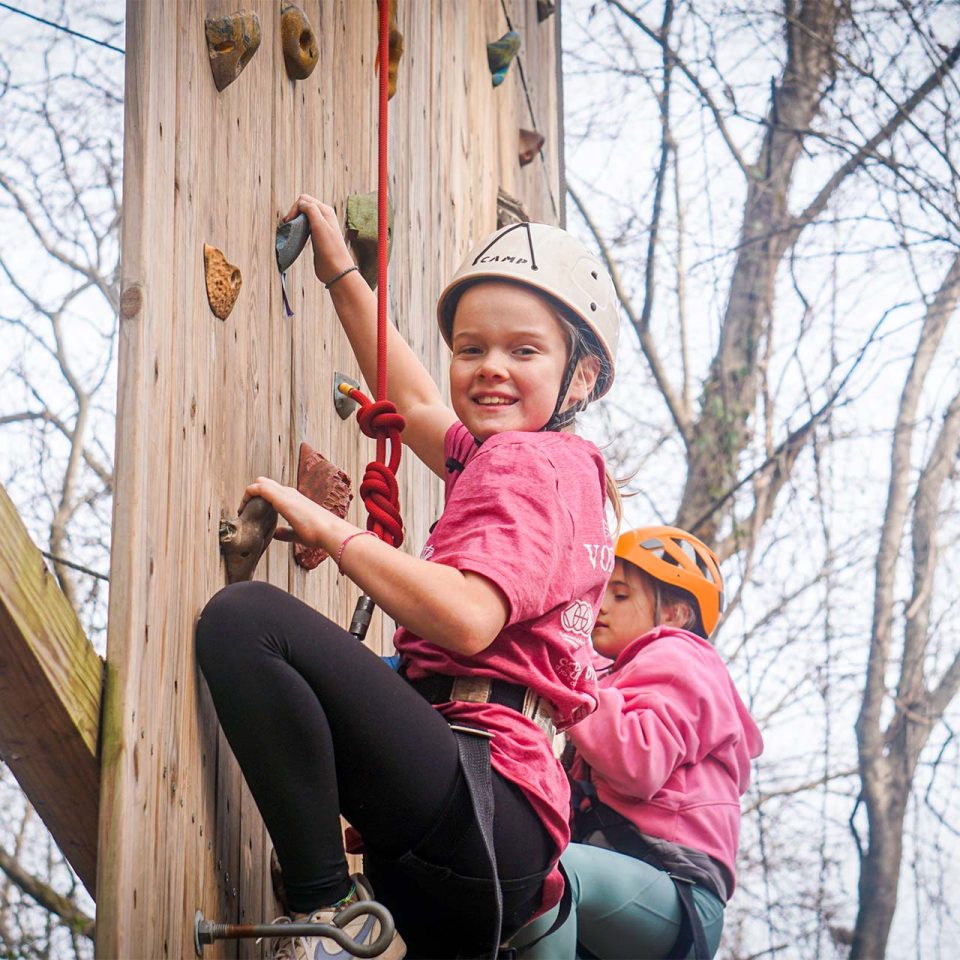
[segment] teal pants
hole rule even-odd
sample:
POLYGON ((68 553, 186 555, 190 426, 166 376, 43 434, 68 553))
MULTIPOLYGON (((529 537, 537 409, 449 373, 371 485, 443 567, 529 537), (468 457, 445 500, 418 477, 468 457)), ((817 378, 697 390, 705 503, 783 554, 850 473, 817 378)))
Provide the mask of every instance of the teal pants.
MULTIPOLYGON (((634 858, 599 847, 572 843, 560 858, 571 884, 572 904, 569 917, 557 931, 525 950, 524 945, 533 942, 550 928, 558 913, 557 906, 523 929, 512 941, 523 960, 576 960, 578 942, 592 955, 603 960, 655 960, 667 956, 677 939, 681 921, 681 905, 674 883, 665 872, 634 858)), ((693 887, 693 895, 712 955, 718 949, 723 925, 724 903, 703 887, 693 887)))

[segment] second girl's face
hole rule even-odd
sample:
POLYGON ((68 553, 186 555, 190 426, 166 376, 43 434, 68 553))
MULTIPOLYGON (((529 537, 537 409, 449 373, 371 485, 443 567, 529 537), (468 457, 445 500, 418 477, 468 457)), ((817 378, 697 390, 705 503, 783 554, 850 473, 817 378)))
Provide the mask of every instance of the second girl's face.
POLYGON ((623 560, 617 559, 612 576, 608 584, 592 634, 593 647, 603 656, 613 660, 635 639, 656 626, 656 599, 654 589, 647 579, 634 568, 629 571, 623 560))
MULTIPOLYGON (((492 281, 475 284, 466 290, 458 303, 452 329, 450 380, 451 401, 457 417, 479 441, 506 431, 535 431, 541 429, 552 415, 567 362, 569 345, 559 322, 546 301, 529 289, 512 283, 492 281)), ((568 402, 584 396, 584 374, 578 370, 568 394, 568 402)))

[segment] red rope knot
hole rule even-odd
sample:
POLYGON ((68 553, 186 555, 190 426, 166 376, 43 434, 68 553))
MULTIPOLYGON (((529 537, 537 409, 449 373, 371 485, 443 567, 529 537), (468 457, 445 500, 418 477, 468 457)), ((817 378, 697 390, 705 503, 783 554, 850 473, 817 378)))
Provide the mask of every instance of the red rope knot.
POLYGON ((360 405, 357 414, 358 423, 363 433, 377 441, 377 459, 368 464, 360 487, 360 493, 368 512, 367 527, 382 539, 396 547, 401 545, 404 537, 396 475, 399 465, 402 446, 400 434, 405 425, 404 418, 397 411, 395 404, 387 400, 373 402, 357 389, 349 393, 360 405), (385 453, 387 440, 390 444, 390 459, 386 460, 385 453))
POLYGON ((378 537, 396 547, 402 544, 404 535, 399 503, 398 486, 396 478, 388 466, 378 461, 372 461, 367 466, 360 487, 360 493, 368 512, 367 529, 375 533, 378 537))

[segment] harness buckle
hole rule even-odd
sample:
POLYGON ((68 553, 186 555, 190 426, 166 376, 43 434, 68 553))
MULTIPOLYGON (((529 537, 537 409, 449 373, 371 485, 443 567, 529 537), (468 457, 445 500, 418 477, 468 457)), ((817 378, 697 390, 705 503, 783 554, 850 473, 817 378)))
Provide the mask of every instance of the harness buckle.
POLYGON ((556 735, 556 730, 551 709, 548 703, 531 688, 527 688, 524 697, 521 713, 536 724, 544 733, 551 742, 556 735))
POLYGON ((476 736, 492 740, 495 738, 495 734, 483 729, 455 724, 450 724, 450 729, 455 732, 476 736))
POLYGON ((491 682, 489 678, 473 676, 456 676, 451 687, 450 699, 456 701, 462 701, 474 703, 486 703, 490 702, 491 682))

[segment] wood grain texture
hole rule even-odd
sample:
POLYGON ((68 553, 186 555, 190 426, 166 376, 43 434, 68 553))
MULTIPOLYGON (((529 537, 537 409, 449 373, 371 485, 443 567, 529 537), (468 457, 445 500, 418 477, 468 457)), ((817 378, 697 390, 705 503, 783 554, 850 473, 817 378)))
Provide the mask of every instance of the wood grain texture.
POLYGON ((7 493, 0 485, 0 757, 5 762, 88 890, 95 890, 97 854, 97 818, 100 777, 97 742, 104 665, 87 638, 71 606, 28 533, 7 493))
MULTIPOLYGON (((234 513, 245 484, 260 473, 294 484, 299 444, 305 440, 358 481, 374 450, 353 421, 340 422, 332 405, 333 372, 360 375, 307 251, 286 276, 294 318, 284 316, 274 256, 275 226, 301 190, 321 197, 343 212, 347 195, 376 187, 376 3, 372 0, 305 0, 301 5, 316 30, 320 62, 307 81, 288 80, 281 50, 279 3, 250 0, 264 33, 259 51, 237 80, 218 94, 207 61, 203 18, 236 9, 222 0, 130 0, 127 13, 127 78, 119 406, 98 889, 98 956, 191 956, 193 911, 221 921, 258 921, 275 915, 268 870, 269 840, 222 735, 194 661, 194 626, 202 606, 225 582, 216 539, 220 516, 234 513), (214 319, 205 300, 202 244, 213 244, 243 272, 243 288, 227 321, 214 319)), ((471 243, 495 227, 498 186, 522 199, 534 218, 555 221, 559 199, 555 20, 537 24, 534 0, 512 0, 505 5, 524 42, 520 55, 537 118, 532 121, 516 62, 501 87, 492 88, 484 45, 508 29, 500 0, 399 0, 399 25, 406 43, 390 119, 390 188, 395 211, 395 238, 390 270, 390 314, 441 385, 446 383, 447 352, 436 330, 435 299, 471 243), (517 129, 535 124, 547 138, 545 157, 520 170, 517 158, 517 129)), ((309 573, 294 565, 290 546, 274 543, 254 576, 283 587, 339 622, 348 623, 358 591, 328 563, 309 573)), ((407 452, 399 476, 408 550, 416 552, 443 506, 441 484, 407 452)), ((367 642, 377 650, 388 649, 393 626, 377 613, 367 642)), ((248 942, 207 947, 207 956, 257 956, 259 948, 248 942)), ((362 505, 356 499, 347 517, 363 524, 362 505)))

